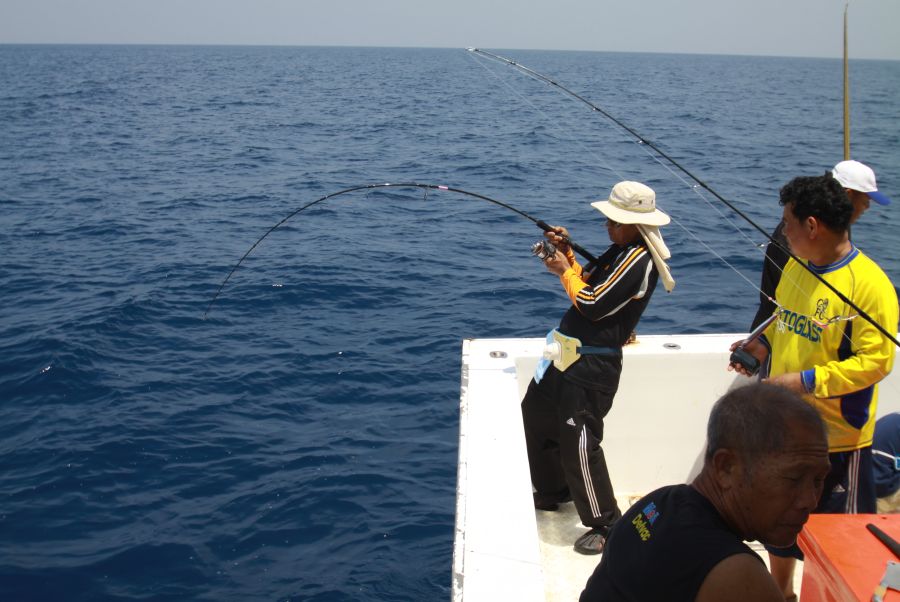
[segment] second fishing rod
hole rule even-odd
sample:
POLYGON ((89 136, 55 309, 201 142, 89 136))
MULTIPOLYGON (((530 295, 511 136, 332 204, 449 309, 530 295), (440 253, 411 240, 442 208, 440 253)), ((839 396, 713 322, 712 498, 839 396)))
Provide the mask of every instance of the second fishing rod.
POLYGON ((722 196, 706 183, 676 160, 638 132, 596 104, 556 81, 516 61, 479 48, 466 48, 469 52, 507 65, 528 76, 550 85, 565 94, 588 106, 594 112, 599 114, 630 134, 641 144, 647 147, 706 191, 762 234, 771 244, 775 244, 788 256, 798 263, 820 282, 889 340, 900 348, 900 343, 893 333, 888 332, 885 328, 855 303, 794 254, 789 248, 785 248, 764 229, 727 199, 722 196))

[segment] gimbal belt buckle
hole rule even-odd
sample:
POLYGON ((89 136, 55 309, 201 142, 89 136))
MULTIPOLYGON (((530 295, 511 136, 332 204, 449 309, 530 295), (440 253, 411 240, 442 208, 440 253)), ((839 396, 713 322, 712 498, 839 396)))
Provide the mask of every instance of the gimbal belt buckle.
POLYGON ((622 347, 609 347, 583 346, 578 338, 567 336, 554 329, 548 335, 536 375, 537 382, 539 382, 550 362, 561 372, 564 372, 583 355, 598 355, 622 358, 622 347))
POLYGON ((560 372, 564 372, 574 363, 578 360, 580 356, 579 349, 582 345, 580 339, 564 335, 557 330, 553 330, 552 335, 554 343, 557 347, 558 351, 552 358, 554 365, 560 372))

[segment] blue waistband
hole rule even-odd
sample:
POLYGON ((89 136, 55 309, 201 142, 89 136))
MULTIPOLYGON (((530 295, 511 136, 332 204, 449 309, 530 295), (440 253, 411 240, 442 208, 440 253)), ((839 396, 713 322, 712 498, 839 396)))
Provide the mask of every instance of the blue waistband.
POLYGON ((577 348, 577 352, 582 355, 597 355, 622 356, 622 347, 608 347, 586 346, 582 346, 577 348))

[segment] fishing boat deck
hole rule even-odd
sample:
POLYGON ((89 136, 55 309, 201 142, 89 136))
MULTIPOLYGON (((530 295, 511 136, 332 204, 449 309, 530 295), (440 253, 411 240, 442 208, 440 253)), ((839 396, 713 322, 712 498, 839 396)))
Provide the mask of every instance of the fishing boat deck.
MULTIPOLYGON (((576 554, 571 546, 584 530, 570 502, 555 512, 534 511, 519 404, 543 347, 544 339, 476 339, 463 341, 458 480, 452 594, 454 601, 506 600, 575 600, 601 557, 576 554)), ((743 334, 719 334, 715 335, 643 336, 626 348, 623 373, 613 408, 605 420, 604 450, 622 511, 639 497, 663 485, 689 482, 701 467, 706 423, 711 404, 732 387, 747 383, 747 379, 726 370, 729 345, 743 334)), ((879 415, 900 409, 900 379, 891 374, 881 386, 879 415)), ((802 571, 797 572, 798 591, 802 571)))

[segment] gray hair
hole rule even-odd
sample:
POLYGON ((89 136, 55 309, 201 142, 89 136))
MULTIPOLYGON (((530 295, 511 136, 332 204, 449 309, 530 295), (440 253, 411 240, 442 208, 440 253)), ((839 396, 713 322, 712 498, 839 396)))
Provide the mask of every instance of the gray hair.
POLYGON ((707 445, 705 460, 709 461, 717 450, 725 448, 735 451, 746 462, 753 464, 755 460, 767 454, 783 450, 786 442, 789 425, 797 423, 808 426, 821 432, 823 441, 827 440, 825 426, 817 410, 794 393, 782 387, 764 383, 755 383, 729 391, 715 403, 711 411, 707 428, 707 445))

